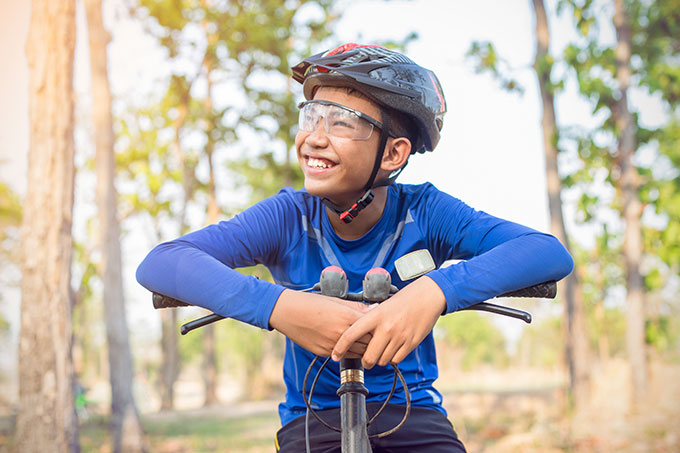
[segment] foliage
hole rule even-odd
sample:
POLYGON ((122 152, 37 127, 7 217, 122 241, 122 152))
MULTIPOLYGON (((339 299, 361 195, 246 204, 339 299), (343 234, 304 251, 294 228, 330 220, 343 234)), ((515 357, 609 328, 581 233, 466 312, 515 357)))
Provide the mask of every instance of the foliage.
MULTIPOLYGON (((22 211, 20 199, 7 184, 0 182, 0 271, 3 276, 0 282, 4 287, 18 285, 18 281, 7 278, 7 266, 18 266, 19 262, 19 227, 21 223, 22 211)), ((9 324, 0 313, 0 339, 9 329, 9 324)), ((2 302, 2 293, 0 293, 0 302, 2 302)))
POLYGON ((654 348, 658 352, 665 355, 672 356, 676 359, 678 358, 678 347, 680 344, 680 322, 676 313, 671 314, 662 315, 648 321, 646 327, 646 342, 654 348))
POLYGON ((251 200, 237 201, 230 214, 285 185, 300 185, 301 173, 289 158, 298 117, 289 75, 289 67, 311 52, 314 46, 329 35, 332 23, 338 17, 330 11, 332 0, 314 2, 307 0, 288 2, 261 1, 238 2, 139 0, 131 12, 144 22, 148 31, 167 52, 170 58, 172 75, 162 102, 146 114, 156 130, 166 130, 164 143, 173 145, 174 160, 192 160, 178 176, 184 185, 186 198, 192 200, 194 190, 207 190, 209 183, 199 168, 229 162, 232 171, 221 170, 221 189, 245 188, 251 200))
POLYGON ((19 241, 19 227, 21 223, 22 213, 21 201, 18 196, 7 184, 0 182, 0 256, 3 262, 8 261, 18 263, 18 257, 16 252, 19 241))
MULTIPOLYGON (((661 256, 669 265, 677 265, 680 234, 672 234, 678 231, 679 225, 677 189, 680 182, 680 136, 678 110, 680 87, 680 70, 677 63, 680 49, 680 3, 676 0, 639 1, 630 0, 625 3, 631 29, 633 47, 631 60, 633 91, 654 96, 665 106, 667 122, 659 127, 645 127, 640 116, 644 105, 628 101, 634 112, 637 128, 638 155, 643 152, 654 153, 650 163, 643 163, 639 157, 635 162, 643 183, 639 195, 641 200, 667 221, 664 228, 645 228, 646 251, 661 256)), ((595 192, 587 188, 603 183, 616 189, 620 183, 620 159, 615 144, 621 132, 616 123, 617 104, 622 95, 616 79, 619 68, 615 47, 601 41, 599 30, 607 25, 611 12, 595 2, 579 3, 568 1, 562 3, 562 8, 569 6, 573 12, 576 24, 581 33, 581 40, 567 47, 563 55, 576 76, 580 92, 590 101, 593 115, 600 121, 592 130, 581 130, 571 135, 583 167, 567 178, 568 184, 581 187, 583 192, 579 206, 585 221, 601 221, 595 213, 602 212, 605 206, 618 212, 622 207, 617 191, 610 199, 586 195, 595 192)))
POLYGON ((19 198, 6 183, 0 182, 0 227, 4 228, 11 225, 17 226, 21 220, 21 206, 19 198))
POLYGON ((454 348, 460 348, 463 352, 461 367, 468 370, 484 363, 500 366, 507 365, 507 357, 505 339, 502 333, 486 316, 471 311, 469 312, 461 312, 441 318, 438 322, 437 327, 442 329, 445 334, 444 341, 454 348))
POLYGON ((587 314, 587 328, 590 344, 597 350, 607 347, 610 354, 616 354, 622 350, 625 333, 625 318, 618 303, 612 303, 612 300, 617 300, 617 291, 621 291, 625 286, 625 275, 620 263, 621 249, 620 238, 610 234, 607 226, 603 225, 596 235, 595 244, 588 250, 576 243, 572 248, 572 252, 579 274, 583 299, 587 314))
MULTIPOLYGON (((633 89, 640 93, 646 93, 662 103, 668 121, 659 127, 645 127, 640 117, 643 106, 628 102, 636 110, 638 154, 653 152, 651 163, 641 163, 642 159, 637 159, 638 171, 644 182, 639 194, 640 198, 662 221, 662 227, 645 226, 645 252, 658 256, 669 266, 680 267, 680 215, 680 119, 677 108, 680 97, 680 67, 678 63, 680 44, 680 3, 676 0, 660 0, 654 1, 626 0, 626 9, 631 24, 632 42, 633 89)), ((611 5, 591 0, 584 1, 562 0, 558 4, 558 12, 571 11, 580 38, 566 47, 563 57, 577 79, 579 92, 591 103, 593 118, 599 122, 592 128, 560 126, 563 131, 559 145, 561 149, 569 148, 576 151, 576 156, 582 164, 572 173, 564 175, 564 185, 580 193, 577 209, 579 221, 595 224, 599 230, 607 228, 610 239, 620 234, 620 223, 610 220, 623 208, 617 186, 620 182, 620 158, 616 144, 620 133, 614 115, 622 95, 616 77, 618 67, 614 43, 602 41, 602 29, 611 26, 611 5)), ((508 75, 513 70, 498 54, 491 42, 474 42, 466 55, 473 61, 477 72, 490 74, 508 90, 516 91, 515 82, 508 75)), ((548 74, 555 61, 549 56, 534 69, 548 74)), ((563 89, 564 80, 548 80, 553 93, 563 89)), ((648 289, 658 289, 661 282, 648 279, 648 289)), ((659 274, 652 271, 652 279, 659 274)))
MULTIPOLYGON (((663 169, 651 180, 643 193, 645 201, 653 205, 655 214, 666 219, 662 228, 645 228, 645 248, 658 257, 669 266, 675 269, 680 269, 680 115, 676 115, 666 125, 654 134, 657 141, 659 153, 661 157, 663 169)), ((662 282, 653 280, 658 274, 648 275, 647 284, 651 289, 657 289, 661 287, 662 282)))
POLYGON ((163 226, 171 223, 176 207, 177 191, 181 173, 170 152, 171 144, 167 138, 167 133, 161 126, 170 121, 168 112, 161 114, 161 108, 155 105, 154 108, 143 108, 119 118, 117 147, 123 151, 117 153, 118 176, 122 179, 120 203, 123 220, 134 214, 142 214, 152 223, 154 235, 150 241, 159 242, 164 230, 163 226))
MULTIPOLYGON (((570 7, 581 35, 580 40, 565 48, 564 57, 576 77, 580 93, 589 100, 596 126, 591 129, 575 128, 567 137, 575 146, 582 167, 566 178, 567 185, 582 191, 578 206, 583 221, 605 229, 604 243, 622 244, 623 230, 620 222, 611 219, 623 219, 625 182, 622 177, 626 163, 618 145, 622 139, 621 116, 621 100, 627 100, 627 106, 633 112, 636 150, 632 163, 636 168, 641 183, 636 195, 645 208, 643 216, 643 252, 647 258, 643 269, 647 291, 660 291, 669 279, 680 274, 680 199, 677 194, 680 187, 680 137, 678 104, 680 88, 678 62, 680 47, 680 3, 676 0, 638 1, 629 0, 624 3, 629 22, 632 45, 630 63, 632 73, 630 90, 623 92, 617 77, 622 69, 617 46, 602 41, 600 29, 611 25, 611 11, 596 2, 579 3, 568 0, 561 5, 570 7), (644 121, 644 104, 635 101, 634 94, 651 98, 663 106, 665 123, 656 126, 644 121)), ((665 335, 672 335, 672 331, 663 328, 658 316, 654 322, 646 322, 647 340, 659 345, 667 344, 671 338, 661 339, 665 335)), ((601 260, 606 252, 601 237, 592 260, 601 260)), ((607 266, 618 265, 623 269, 623 263, 609 256, 607 266)), ((605 277, 600 284, 609 283, 605 277)))
MULTIPOLYGON (((81 242, 74 240, 73 249, 74 293, 74 305, 72 315, 75 371, 84 384, 88 385, 98 379, 109 379, 104 375, 105 370, 101 369, 102 355, 106 354, 105 347, 106 343, 101 326, 103 318, 103 305, 97 300, 97 296, 101 297, 101 280, 98 276, 98 267, 97 258, 88 245, 96 243, 90 227, 87 237, 81 242)), ((92 218, 88 225, 93 223, 92 218)))
MULTIPOLYGON (((576 262, 584 267, 578 275, 583 281, 584 298, 589 306, 591 333, 599 339, 604 327, 593 321, 594 317, 603 316, 600 304, 609 299, 612 293, 625 287, 622 253, 624 201, 622 195, 623 163, 618 144, 622 133, 618 119, 621 99, 628 94, 628 107, 633 110, 635 125, 636 156, 634 161, 642 183, 637 197, 647 208, 643 217, 644 252, 647 256, 645 282, 648 290, 661 290, 680 270, 680 158, 680 135, 678 109, 680 86, 680 69, 678 62, 680 42, 680 3, 676 0, 643 1, 627 0, 625 4, 632 35, 632 84, 630 92, 623 92, 617 77, 621 65, 617 58, 616 42, 602 40, 604 28, 612 28, 612 4, 590 0, 582 1, 562 0, 558 4, 558 12, 571 11, 579 38, 564 49, 563 59, 572 72, 564 77, 575 76, 580 93, 589 101, 595 126, 591 127, 561 125, 555 139, 556 147, 580 162, 571 173, 563 175, 563 183, 569 191, 578 193, 576 220, 593 225, 596 232, 596 245, 589 251, 577 250, 581 257, 576 262), (641 96, 647 95, 663 105, 667 122, 655 128, 642 121, 644 104, 635 102, 631 93, 641 96)), ((492 43, 475 41, 466 55, 475 62, 477 72, 489 73, 509 91, 515 91, 508 64, 498 55, 492 43)), ((565 80, 552 80, 551 69, 555 63, 549 54, 534 66, 538 74, 544 74, 550 91, 557 94, 564 86, 565 80)))
POLYGON ((497 81, 504 90, 522 95, 526 89, 514 78, 509 76, 513 71, 507 61, 500 57, 493 43, 486 41, 473 41, 465 55, 468 60, 472 62, 475 72, 479 74, 488 74, 496 81, 497 81))
MULTIPOLYGON (((680 273, 678 257, 680 224, 677 191, 680 186, 680 169, 678 155, 680 144, 678 97, 680 78, 677 64, 680 53, 680 3, 676 0, 627 0, 622 3, 625 22, 613 15, 610 6, 594 2, 563 1, 562 6, 572 10, 581 37, 565 49, 564 57, 577 79, 579 92, 589 101, 596 125, 589 129, 576 127, 567 139, 574 143, 581 166, 567 180, 572 187, 581 191, 579 206, 583 221, 602 227, 608 226, 615 243, 622 243, 635 244, 637 233, 629 234, 637 216, 641 216, 643 265, 639 270, 631 252, 622 253, 619 266, 627 271, 626 286, 635 284, 635 278, 642 273, 647 291, 657 291, 658 298, 667 280, 661 277, 677 278, 680 273), (645 106, 651 101, 660 104, 664 111, 662 123, 655 124, 645 119, 645 106), (603 40, 601 30, 614 24, 617 38, 614 43, 603 40)), ((655 346, 662 349, 673 342, 673 329, 664 328, 663 319, 658 314, 645 324, 646 335, 635 349, 629 344, 629 357, 638 373, 643 343, 653 341, 655 346)), ((677 301, 667 300, 667 308, 672 310, 677 301)), ((648 307, 641 316, 653 315, 648 307)), ((628 319, 629 325, 637 320, 628 319)))

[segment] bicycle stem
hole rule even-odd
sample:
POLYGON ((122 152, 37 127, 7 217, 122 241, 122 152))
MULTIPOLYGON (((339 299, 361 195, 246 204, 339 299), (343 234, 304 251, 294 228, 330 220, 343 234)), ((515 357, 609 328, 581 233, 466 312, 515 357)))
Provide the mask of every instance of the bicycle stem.
POLYGON ((341 437, 342 453, 368 453, 372 451, 370 445, 367 429, 367 417, 365 407, 365 402, 368 391, 364 384, 364 371, 360 359, 342 359, 340 363, 341 385, 336 394, 340 397, 344 414, 341 418, 341 437))

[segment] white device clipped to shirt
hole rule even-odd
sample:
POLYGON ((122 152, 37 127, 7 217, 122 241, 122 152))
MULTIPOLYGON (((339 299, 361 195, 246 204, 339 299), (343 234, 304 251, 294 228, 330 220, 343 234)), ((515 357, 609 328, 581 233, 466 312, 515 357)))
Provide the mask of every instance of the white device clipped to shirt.
POLYGON ((419 277, 432 270, 437 269, 431 255, 427 249, 422 249, 411 252, 395 260, 395 267, 399 276, 402 281, 407 281, 419 277))

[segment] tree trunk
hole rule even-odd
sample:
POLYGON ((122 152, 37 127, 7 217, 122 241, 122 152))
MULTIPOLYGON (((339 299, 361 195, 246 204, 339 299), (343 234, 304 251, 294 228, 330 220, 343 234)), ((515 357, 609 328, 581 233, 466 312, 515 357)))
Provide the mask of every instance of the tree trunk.
MULTIPOLYGON (((180 373, 180 361, 178 348, 177 319, 176 310, 161 310, 160 314, 162 327, 161 345, 162 357, 160 382, 161 398, 161 410, 171 410, 174 406, 174 385, 180 373)), ((178 115, 173 124, 175 135, 173 145, 173 149, 183 172, 183 186, 184 190, 182 207, 180 214, 180 234, 186 233, 186 210, 189 198, 188 192, 191 183, 187 176, 187 164, 182 151, 180 133, 188 113, 188 92, 184 91, 181 97, 181 102, 178 106, 178 115)))
MULTIPOLYGON (((203 369, 204 391, 204 406, 211 406, 218 403, 217 392, 217 382, 218 378, 216 358, 216 343, 214 323, 204 327, 203 338, 203 369)), ((216 223, 219 217, 219 209, 217 201, 213 160, 213 151, 212 140, 206 148, 209 165, 209 182, 208 186, 209 196, 207 223, 210 224, 216 223)), ((210 100, 210 92, 208 98, 210 100)))
POLYGON ((631 35, 625 11, 624 0, 615 0, 614 24, 616 28, 617 44, 615 51, 617 66, 616 78, 619 85, 620 97, 613 113, 619 137, 618 148, 618 156, 621 170, 617 188, 621 198, 621 206, 625 227, 623 250, 626 273, 627 296, 626 300, 628 308, 627 312, 626 341, 628 357, 633 381, 633 398, 636 405, 642 404, 647 385, 647 368, 645 348, 644 284, 640 269, 643 248, 641 219, 643 208, 639 198, 640 178, 632 160, 636 149, 636 122, 628 107, 627 100, 627 91, 630 84, 631 72, 630 60, 631 56, 631 35))
POLYGON ((74 406, 74 376, 72 358, 72 328, 71 321, 72 297, 70 285, 72 248, 71 230, 74 193, 74 156, 73 69, 76 25, 74 0, 34 0, 26 51, 30 71, 29 92, 30 146, 29 150, 28 185, 22 221, 22 279, 21 330, 19 342, 19 408, 14 439, 17 452, 79 452, 77 419, 74 406))
MULTIPOLYGON (((175 404, 175 384, 180 373, 180 364, 179 351, 177 347, 177 310, 161 310, 161 350, 162 354, 161 365, 161 410, 171 410, 175 404)), ((193 177, 188 169, 191 164, 187 162, 182 151, 181 131, 189 111, 189 87, 184 87, 180 97, 180 102, 177 108, 178 114, 173 124, 175 135, 172 148, 182 169, 182 186, 184 190, 181 210, 179 216, 180 222, 179 233, 184 235, 187 231, 186 211, 193 189, 193 177)), ((182 81, 178 78, 177 83, 182 81)))
POLYGON ((107 338, 111 395, 111 424, 114 452, 140 452, 145 450, 144 437, 133 395, 133 366, 128 337, 128 330, 123 288, 119 222, 117 216, 117 196, 114 182, 115 174, 114 137, 111 110, 111 99, 107 68, 107 47, 110 37, 103 24, 101 0, 85 0, 88 29, 92 93, 92 111, 96 149, 97 198, 100 238, 101 262, 100 273, 103 284, 103 300, 107 338))
POLYGON ((161 342, 162 352, 161 377, 160 385, 161 389, 161 410, 172 410, 174 406, 174 385, 179 374, 179 355, 177 343, 177 311, 173 309, 171 310, 161 310, 162 336, 161 342))
MULTIPOLYGON (((546 175, 549 203, 551 233, 561 241, 569 251, 569 242, 564 223, 561 196, 561 181, 558 171, 558 131, 555 114, 553 90, 551 85, 550 78, 552 64, 549 58, 550 34, 543 0, 533 0, 533 5, 536 16, 536 40, 537 46, 534 67, 538 78, 542 102, 542 117, 541 121, 546 165, 546 175)), ((576 269, 560 283, 562 296, 565 302, 564 319, 565 347, 565 359, 569 372, 570 391, 575 405, 578 409, 587 401, 589 384, 588 367, 588 358, 589 354, 585 326, 581 286, 576 269)))

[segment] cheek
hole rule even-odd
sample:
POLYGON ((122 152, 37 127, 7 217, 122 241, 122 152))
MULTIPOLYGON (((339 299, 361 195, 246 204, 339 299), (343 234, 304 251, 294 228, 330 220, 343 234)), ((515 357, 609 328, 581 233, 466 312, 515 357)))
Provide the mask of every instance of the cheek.
POLYGON ((300 149, 306 138, 308 134, 304 132, 300 131, 296 134, 295 139, 295 146, 296 150, 299 156, 299 153, 300 149))

